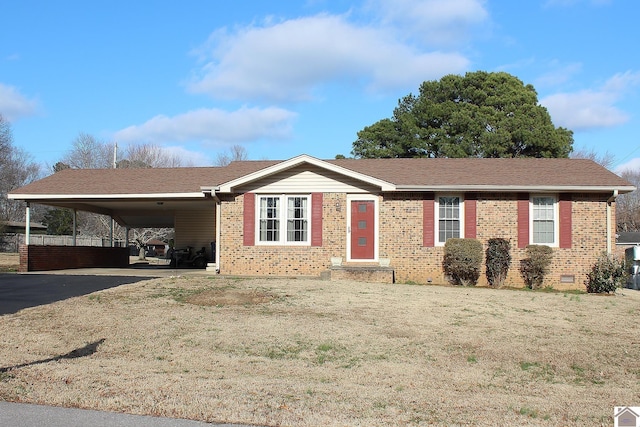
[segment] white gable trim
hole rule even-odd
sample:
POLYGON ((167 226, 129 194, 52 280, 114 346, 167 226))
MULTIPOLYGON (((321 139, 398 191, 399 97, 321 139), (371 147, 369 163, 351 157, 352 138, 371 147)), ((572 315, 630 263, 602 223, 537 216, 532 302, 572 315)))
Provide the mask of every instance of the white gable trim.
MULTIPOLYGON (((307 155, 301 155, 244 176, 220 185, 215 192, 224 193, 233 193, 238 188, 247 184, 305 163, 330 171, 350 177, 380 188, 381 191, 395 191, 396 187, 394 184, 342 167, 327 162, 307 155)), ((202 187, 204 191, 208 187, 202 187)))

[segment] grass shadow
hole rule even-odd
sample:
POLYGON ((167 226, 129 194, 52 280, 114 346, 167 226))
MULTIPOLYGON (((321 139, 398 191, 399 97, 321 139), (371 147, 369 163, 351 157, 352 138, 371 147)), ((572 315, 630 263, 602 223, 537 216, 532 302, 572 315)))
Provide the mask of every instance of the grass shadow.
POLYGON ((25 367, 57 361, 67 359, 74 359, 89 356, 93 354, 97 351, 99 345, 103 343, 106 340, 103 338, 99 340, 86 345, 85 346, 71 351, 65 354, 60 355, 49 358, 21 364, 5 367, 0 368, 0 373, 5 373, 11 370, 25 367))

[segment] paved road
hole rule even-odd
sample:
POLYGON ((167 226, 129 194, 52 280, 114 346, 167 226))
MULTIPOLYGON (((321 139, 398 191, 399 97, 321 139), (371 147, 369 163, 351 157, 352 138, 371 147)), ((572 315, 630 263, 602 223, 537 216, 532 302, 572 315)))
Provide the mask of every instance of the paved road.
POLYGON ((150 279, 152 277, 113 276, 99 275, 86 276, 80 275, 44 274, 16 274, 12 273, 0 274, 0 315, 14 313, 22 309, 50 303, 126 284, 135 283, 142 280, 150 279))
POLYGON ((85 427, 89 426, 94 427, 226 427, 243 427, 238 425, 226 424, 214 424, 197 421, 179 419, 142 416, 80 409, 52 407, 37 405, 4 402, 0 402, 0 425, 14 427, 85 427))

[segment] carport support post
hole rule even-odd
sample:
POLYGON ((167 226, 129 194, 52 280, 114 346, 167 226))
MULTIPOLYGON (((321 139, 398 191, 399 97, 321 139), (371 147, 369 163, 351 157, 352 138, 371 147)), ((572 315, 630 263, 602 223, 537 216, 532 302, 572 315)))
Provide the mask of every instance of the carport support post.
POLYGON ((110 236, 109 241, 110 239, 110 247, 114 247, 114 224, 115 220, 112 218, 111 217, 110 226, 110 236))
POLYGON ((25 218, 25 245, 29 246, 30 242, 30 205, 27 201, 26 207, 25 218))
POLYGON ((77 244, 77 210, 73 208, 73 246, 76 246, 77 244))

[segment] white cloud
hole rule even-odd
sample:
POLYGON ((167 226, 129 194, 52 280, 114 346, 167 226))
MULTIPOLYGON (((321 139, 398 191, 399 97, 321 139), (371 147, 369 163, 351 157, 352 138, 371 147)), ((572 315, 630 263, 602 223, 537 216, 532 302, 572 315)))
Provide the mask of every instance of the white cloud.
POLYGON ((231 144, 250 141, 264 138, 273 139, 285 139, 291 136, 292 130, 292 122, 297 114, 284 109, 273 107, 260 109, 244 107, 238 110, 230 112, 218 109, 199 109, 171 117, 160 115, 154 117, 141 125, 130 126, 115 133, 114 137, 115 141, 130 142, 169 143, 174 142, 198 141, 210 144, 231 144))
POLYGON ((564 84, 572 80, 575 75, 582 71, 582 63, 574 63, 562 64, 557 61, 553 61, 549 66, 552 70, 540 76, 535 79, 535 87, 550 87, 564 84))
POLYGON ((459 43, 468 39, 473 29, 489 21, 489 15, 483 4, 487 2, 483 0, 369 0, 368 5, 380 16, 383 23, 390 25, 406 33, 411 33, 412 37, 417 38, 427 45, 450 45, 459 43))
POLYGON ((631 171, 635 172, 640 171, 640 158, 634 158, 616 167, 614 172, 618 174, 620 174, 625 171, 631 171))
POLYGON ((423 52, 396 39, 390 31, 372 26, 359 26, 348 22, 345 16, 327 15, 323 14, 275 23, 268 22, 262 26, 250 26, 238 29, 231 33, 225 30, 216 31, 198 52, 206 62, 195 74, 188 86, 190 92, 205 93, 215 98, 250 100, 289 101, 299 101, 311 99, 314 91, 318 86, 336 81, 366 85, 368 89, 379 90, 414 88, 424 80, 440 78, 444 74, 462 72, 470 63, 462 54, 433 51, 423 52))
POLYGON ((17 88, 0 83, 0 112, 9 122, 14 121, 20 118, 32 115, 36 113, 38 106, 38 102, 25 96, 19 92, 17 88))
POLYGON ((581 131, 596 128, 617 126, 629 121, 629 115, 615 105, 626 95, 629 96, 629 91, 636 86, 640 85, 640 72, 618 73, 611 78, 600 88, 583 90, 572 93, 560 93, 548 96, 539 101, 548 109, 555 125, 563 126, 575 131, 581 131))
POLYGON ((172 157, 179 159, 183 162, 181 166, 210 166, 212 162, 211 159, 211 154, 206 154, 202 152, 189 150, 182 146, 173 145, 175 146, 170 146, 162 147, 162 151, 172 157))

